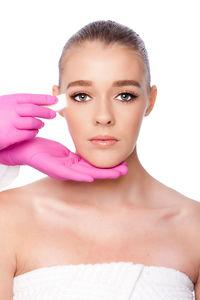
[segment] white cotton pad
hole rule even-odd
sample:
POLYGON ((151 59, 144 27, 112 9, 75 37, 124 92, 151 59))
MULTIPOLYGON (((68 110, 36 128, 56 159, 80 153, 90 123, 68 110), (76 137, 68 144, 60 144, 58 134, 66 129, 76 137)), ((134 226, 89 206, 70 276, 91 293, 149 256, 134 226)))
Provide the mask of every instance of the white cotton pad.
POLYGON ((48 105, 49 106, 45 105, 43 106, 48 107, 54 110, 54 111, 58 111, 63 109, 67 107, 68 105, 66 94, 62 94, 57 96, 55 96, 59 99, 57 103, 56 104, 48 105))

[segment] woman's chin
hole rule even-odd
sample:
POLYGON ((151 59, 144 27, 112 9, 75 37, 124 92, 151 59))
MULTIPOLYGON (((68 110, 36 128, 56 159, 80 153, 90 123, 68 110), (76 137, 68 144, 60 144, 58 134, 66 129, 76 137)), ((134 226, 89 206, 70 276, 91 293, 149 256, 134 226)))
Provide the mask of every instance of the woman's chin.
POLYGON ((92 159, 85 156, 84 157, 79 154, 85 161, 97 168, 110 168, 115 167, 115 166, 120 164, 122 162, 118 160, 112 161, 110 159, 107 161, 104 159, 103 161, 99 159, 92 159))
POLYGON ((97 168, 110 168, 114 167, 120 163, 114 164, 113 164, 102 162, 103 163, 99 162, 88 161, 90 164, 97 168))
POLYGON ((76 150, 75 154, 77 154, 78 155, 88 163, 92 165, 97 168, 110 168, 114 167, 118 165, 123 161, 118 158, 120 157, 115 157, 112 155, 113 156, 107 155, 101 155, 103 156, 97 155, 99 156, 95 155, 95 156, 90 154, 89 156, 87 151, 87 153, 80 153, 80 152, 76 150))

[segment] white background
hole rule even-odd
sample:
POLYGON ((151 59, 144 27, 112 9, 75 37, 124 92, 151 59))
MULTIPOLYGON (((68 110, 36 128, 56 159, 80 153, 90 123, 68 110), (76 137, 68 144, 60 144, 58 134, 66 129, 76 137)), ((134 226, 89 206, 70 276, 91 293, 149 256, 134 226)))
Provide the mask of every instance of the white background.
MULTIPOLYGON (((200 23, 198 1, 143 1, 79 1, 44 1, 40 0, 28 1, 1 1, 0 8, 0 95, 16 93, 33 93, 52 94, 52 84, 58 84, 58 61, 65 43, 70 37, 82 27, 93 21, 110 19, 125 25, 136 31, 144 40, 149 56, 151 72, 151 85, 155 84, 159 90, 154 108, 150 115, 144 118, 137 144, 139 159, 146 170, 158 180, 188 197, 200 201, 200 190, 199 179, 200 161, 199 157, 200 151, 199 135, 200 125, 200 82, 200 23)), ((65 120, 58 114, 54 120, 41 119, 46 124, 44 128, 40 130, 38 136, 49 138, 62 143, 72 151, 76 150, 69 134, 65 120)), ((9 189, 27 184, 48 176, 28 166, 21 166, 19 175, 14 182, 4 189, 9 189)))

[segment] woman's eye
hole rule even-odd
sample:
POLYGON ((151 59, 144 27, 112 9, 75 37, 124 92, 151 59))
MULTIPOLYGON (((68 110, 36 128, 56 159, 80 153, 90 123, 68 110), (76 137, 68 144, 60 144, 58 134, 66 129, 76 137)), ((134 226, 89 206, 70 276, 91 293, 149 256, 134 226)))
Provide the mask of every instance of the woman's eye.
POLYGON ((78 102, 87 102, 85 100, 85 96, 78 99, 82 99, 80 100, 79 100, 74 99, 78 96, 79 97, 79 95, 88 95, 85 93, 80 93, 76 94, 70 97, 73 99, 78 102))
POLYGON ((121 102, 128 102, 133 101, 136 97, 137 99, 137 96, 127 92, 122 92, 124 93, 120 93, 119 95, 123 95, 122 99, 124 99, 126 100, 121 102), (127 95, 130 97, 127 101, 127 96, 125 95, 127 95))

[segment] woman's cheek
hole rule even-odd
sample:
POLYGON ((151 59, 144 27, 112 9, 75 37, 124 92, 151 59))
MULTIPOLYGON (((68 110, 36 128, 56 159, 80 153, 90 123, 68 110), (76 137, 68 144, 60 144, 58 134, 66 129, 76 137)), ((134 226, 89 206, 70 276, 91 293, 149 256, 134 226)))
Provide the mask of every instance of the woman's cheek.
POLYGON ((76 113, 77 112, 70 111, 68 110, 65 115, 66 123, 67 121, 68 130, 70 134, 74 144, 76 147, 81 149, 83 144, 84 136, 87 135, 86 130, 84 125, 85 123, 81 117, 81 115, 76 113))

